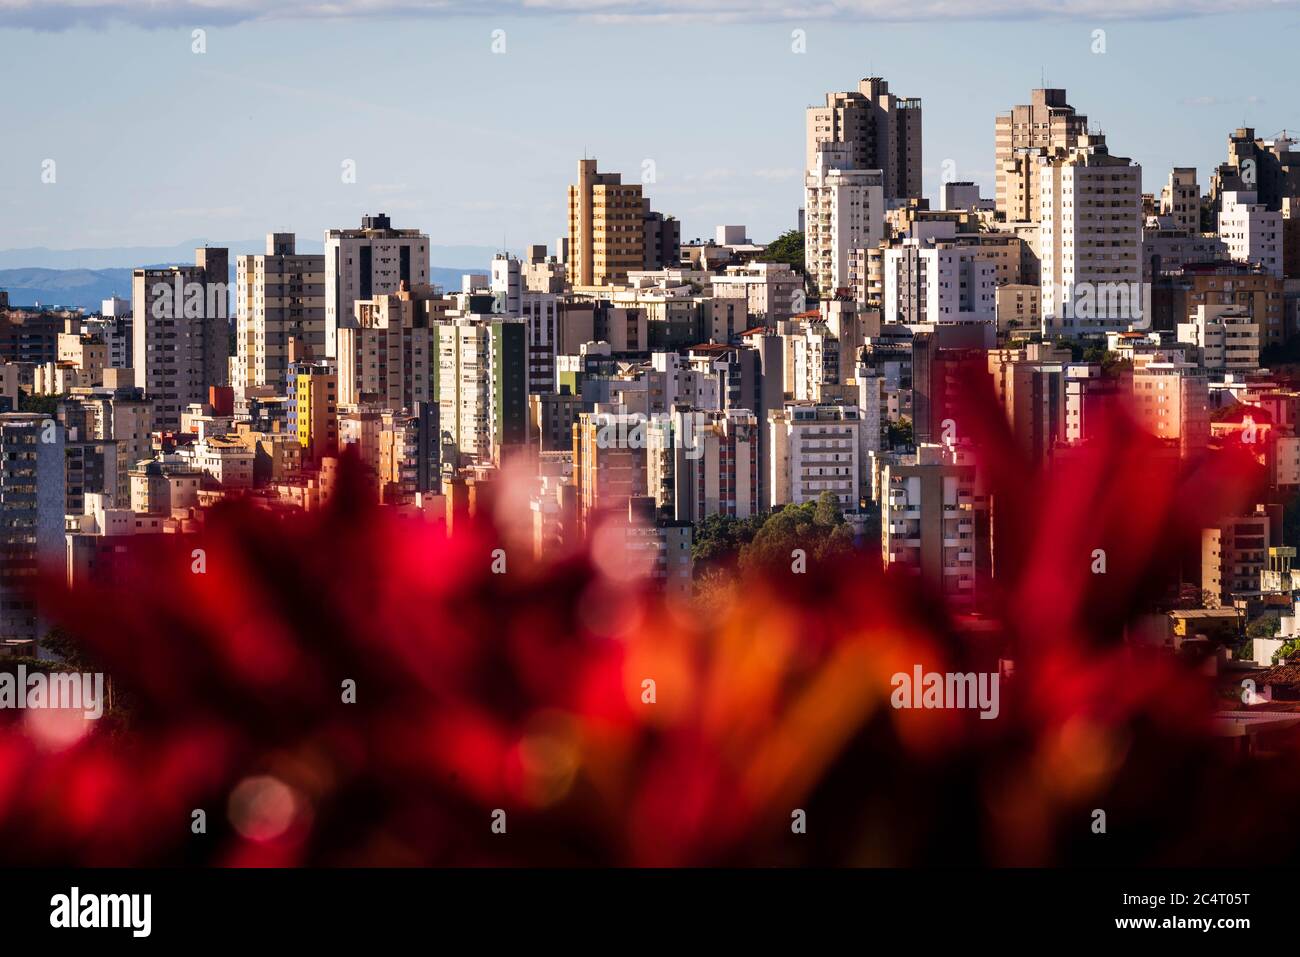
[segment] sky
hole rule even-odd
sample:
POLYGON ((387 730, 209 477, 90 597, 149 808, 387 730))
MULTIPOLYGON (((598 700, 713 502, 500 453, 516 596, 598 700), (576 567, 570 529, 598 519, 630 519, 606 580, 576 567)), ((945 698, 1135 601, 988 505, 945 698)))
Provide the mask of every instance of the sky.
POLYGON ((533 0, 172 2, 165 0, 0 0, 0 249, 159 246, 191 240, 234 241, 286 230, 317 240, 328 227, 357 226, 363 213, 388 212, 397 226, 422 228, 435 244, 515 248, 554 241, 565 229, 565 192, 584 154, 644 185, 654 207, 681 219, 684 239, 709 236, 720 222, 746 224, 754 241, 766 242, 794 224, 801 201, 805 108, 871 74, 886 77, 893 92, 924 102, 924 188, 935 198, 946 161, 992 196, 994 118, 1044 84, 1067 88, 1069 101, 1107 135, 1112 152, 1142 163, 1146 190, 1158 192, 1171 166, 1197 166, 1203 189, 1235 126, 1250 125, 1262 136, 1300 128, 1300 100, 1293 55, 1300 37, 1300 0, 980 0, 842 0, 798 5, 779 0, 533 0), (355 182, 344 182, 347 161, 355 164, 355 182))

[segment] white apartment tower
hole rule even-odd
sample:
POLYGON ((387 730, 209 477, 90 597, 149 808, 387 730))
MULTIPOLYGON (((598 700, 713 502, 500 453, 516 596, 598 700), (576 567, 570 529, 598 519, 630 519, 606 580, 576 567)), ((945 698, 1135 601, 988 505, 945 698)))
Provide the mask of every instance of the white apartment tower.
POLYGON ((325 339, 326 356, 337 357, 337 329, 355 324, 354 304, 359 300, 368 300, 376 295, 396 293, 404 281, 408 289, 427 285, 429 280, 429 237, 416 229, 394 229, 388 216, 382 213, 374 216, 363 216, 360 229, 330 229, 325 234, 325 339))
POLYGON ((853 405, 827 405, 793 402, 768 413, 771 455, 770 505, 774 507, 815 501, 825 492, 832 492, 845 510, 857 511, 862 491, 862 440, 860 411, 853 405))
POLYGON ((1146 313, 1141 260, 1142 220, 1141 167, 1128 159, 1111 155, 1099 137, 1086 136, 1070 149, 1040 158, 1040 284, 1044 334, 1069 334, 1087 330, 1126 329, 1150 320, 1146 313))
POLYGON ((914 239, 909 239, 884 251, 883 282, 883 319, 886 323, 927 328, 936 325, 963 323, 986 323, 991 325, 996 322, 996 263, 982 257, 980 247, 914 239))
POLYGON ((1257 192, 1227 191, 1221 195, 1221 210, 1218 217, 1218 234, 1226 243, 1230 259, 1256 266, 1277 277, 1283 276, 1283 245, 1282 214, 1278 211, 1270 211, 1266 205, 1259 203, 1257 192))
POLYGON ((821 296, 829 296, 853 286, 850 275, 851 250, 877 247, 883 239, 885 203, 883 171, 853 168, 849 144, 819 144, 813 166, 807 171, 805 179, 805 262, 807 272, 821 296))

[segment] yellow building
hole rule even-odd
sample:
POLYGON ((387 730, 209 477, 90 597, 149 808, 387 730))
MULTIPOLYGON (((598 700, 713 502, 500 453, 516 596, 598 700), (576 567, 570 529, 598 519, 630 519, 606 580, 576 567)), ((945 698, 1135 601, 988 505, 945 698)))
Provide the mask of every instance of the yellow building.
POLYGON ((304 460, 314 462, 336 453, 338 446, 338 378, 332 364, 322 361, 293 363, 289 372, 292 401, 290 412, 289 429, 297 435, 298 444, 302 447, 304 460))
POLYGON ((568 277, 573 286, 599 286, 625 282, 629 271, 643 269, 645 261, 645 206, 640 185, 622 185, 620 174, 598 172, 596 159, 584 159, 579 162, 578 182, 568 189, 569 248, 568 277))

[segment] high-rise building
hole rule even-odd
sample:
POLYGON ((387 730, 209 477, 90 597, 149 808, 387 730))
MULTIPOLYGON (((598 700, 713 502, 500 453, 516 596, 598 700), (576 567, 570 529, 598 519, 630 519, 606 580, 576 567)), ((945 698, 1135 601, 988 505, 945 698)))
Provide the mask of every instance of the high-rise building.
POLYGON ((675 217, 651 210, 649 198, 643 198, 644 212, 644 270, 655 270, 677 267, 680 262, 681 230, 680 223, 675 217))
POLYGON ((886 464, 881 480, 882 550, 885 566, 909 569, 942 593, 955 607, 968 609, 977 605, 979 585, 991 567, 988 497, 979 487, 974 466, 962 461, 960 455, 940 446, 921 445, 915 454, 899 464, 886 464))
POLYGON ((1220 211, 1218 215, 1218 234, 1226 244, 1229 256, 1232 260, 1251 264, 1274 276, 1281 277, 1283 273, 1283 239, 1282 214, 1258 201, 1258 194, 1253 191, 1225 191, 1220 196, 1220 211))
POLYGON ((64 405, 80 405, 80 418, 84 425, 84 435, 87 439, 110 440, 116 444, 117 485, 108 502, 119 508, 126 508, 130 499, 129 471, 143 461, 152 457, 153 403, 146 399, 142 390, 131 387, 97 387, 76 392, 64 405))
POLYGON ((805 263, 807 274, 820 295, 830 296, 853 287, 850 275, 851 250, 879 246, 884 234, 884 195, 883 175, 880 170, 864 170, 851 167, 850 144, 819 143, 814 165, 805 175, 805 263))
POLYGON ((428 286, 412 291, 403 285, 397 292, 376 295, 367 300, 359 300, 354 304, 355 323, 338 331, 339 406, 354 407, 368 402, 393 411, 413 409, 416 402, 434 400, 437 366, 435 322, 445 314, 448 301, 435 296, 428 286))
POLYGON ((526 323, 528 356, 527 375, 527 390, 530 395, 555 393, 555 362, 560 340, 560 316, 564 298, 556 292, 534 290, 527 285, 525 277, 526 265, 512 255, 497 255, 492 264, 490 287, 494 297, 493 313, 504 317, 523 318, 526 323))
POLYGON ((678 405, 668 416, 652 419, 647 428, 647 471, 648 493, 654 497, 659 508, 679 521, 698 522, 711 515, 719 514, 737 518, 746 518, 758 513, 763 506, 758 497, 760 460, 758 419, 751 411, 743 409, 705 412, 678 405))
POLYGON ((1208 305, 1198 307, 1191 322, 1179 324, 1177 330, 1178 341, 1192 346, 1202 370, 1220 379, 1227 373, 1246 374, 1254 371, 1260 365, 1260 344, 1259 327, 1241 306, 1208 305))
POLYGON ((845 510, 857 511, 862 493, 863 451, 860 413, 856 406, 790 402, 768 414, 771 456, 770 505, 774 507, 815 501, 826 491, 833 493, 845 510))
POLYGON ((1003 406, 1014 437, 1027 456, 1036 463, 1044 462, 1054 451, 1057 445, 1066 441, 1067 416, 1066 387, 1066 370, 1070 361, 1070 350, 1031 342, 1019 349, 992 350, 988 355, 988 368, 996 396, 1003 406))
POLYGON ((646 209, 640 184, 623 184, 620 173, 598 173, 596 159, 579 160, 578 182, 568 188, 568 278, 574 287, 609 285, 626 281, 628 271, 645 268, 646 209))
POLYGON ((1200 195, 1196 168, 1174 167, 1171 172, 1168 181, 1162 188, 1160 200, 1160 212, 1162 217, 1168 217, 1172 228, 1188 234, 1195 234, 1200 232, 1200 195))
POLYGON ((727 266, 723 274, 710 277, 714 298, 735 298, 745 301, 747 312, 751 319, 771 329, 775 328, 776 323, 804 311, 804 294, 802 278, 787 263, 755 263, 727 266))
POLYGON ((325 315, 325 255, 296 254, 296 237, 291 233, 272 233, 267 236, 265 255, 240 255, 236 261, 236 351, 231 385, 241 390, 251 386, 269 385, 281 391, 286 385, 291 351, 294 360, 326 356, 325 315))
POLYGON ((1194 364, 1171 359, 1167 361, 1152 361, 1133 372, 1134 414, 1140 426, 1158 438, 1176 442, 1181 455, 1186 456, 1208 447, 1210 432, 1208 383, 1205 372, 1194 364))
POLYGON ((439 406, 438 416, 444 450, 461 458, 457 464, 498 464, 503 452, 526 445, 528 428, 526 323, 519 318, 473 315, 434 323, 435 398, 439 406))
POLYGON ((1040 284, 1044 334, 1070 334, 1088 330, 1125 329, 1147 321, 1141 258, 1142 230, 1141 168, 1126 158, 1111 155, 1099 137, 1085 137, 1067 151, 1040 157, 1040 284))
POLYGON ((589 528, 595 516, 602 513, 615 514, 627 508, 631 499, 647 495, 646 450, 644 436, 646 420, 643 415, 628 412, 616 406, 597 403, 592 412, 580 414, 573 430, 573 477, 577 492, 577 512, 582 528, 589 528))
POLYGON ((325 356, 337 357, 337 329, 355 325, 355 302, 379 295, 397 292, 404 282, 409 290, 429 283, 429 237, 416 229, 394 229, 388 215, 381 213, 373 216, 363 216, 360 229, 331 229, 325 233, 325 356))
MULTIPOLYGON (((44 636, 38 610, 28 589, 40 567, 58 567, 64 553, 65 477, 64 430, 55 420, 42 414, 0 413, 0 453, 4 462, 0 472, 0 655, 14 650, 14 642, 35 642, 44 636)), ((34 654, 30 647, 18 653, 34 654)))
POLYGON ((1270 517, 1262 506, 1253 514, 1226 517, 1217 527, 1202 529, 1201 578, 1202 590, 1223 607, 1233 607, 1234 599, 1247 599, 1259 596, 1261 589, 1261 578, 1272 542, 1270 517))
POLYGON ((1031 103, 1013 107, 1011 111, 997 116, 995 123, 996 209, 1009 222, 1037 222, 1040 217, 1040 200, 1038 156, 1074 146, 1080 136, 1087 134, 1087 117, 1078 113, 1067 103, 1065 89, 1036 89, 1031 92, 1031 103))
POLYGON ((979 323, 993 326, 996 321, 996 264, 984 256, 979 245, 972 245, 908 239, 884 250, 883 275, 883 322, 916 328, 942 324, 979 323))
POLYGON ((323 457, 335 455, 338 449, 338 378, 333 361, 321 359, 291 363, 288 370, 290 405, 288 416, 288 430, 297 437, 304 462, 319 462, 323 457))
POLYGON ((1226 162, 1217 167, 1211 177, 1210 198, 1215 208, 1219 210, 1224 192, 1248 191, 1257 193, 1257 201, 1270 210, 1279 210, 1287 197, 1300 197, 1300 150, 1295 149, 1295 141, 1285 134, 1272 139, 1256 138, 1255 129, 1242 127, 1235 130, 1228 138, 1228 157, 1226 162))
POLYGON ((920 99, 899 97, 890 93, 887 81, 879 77, 863 78, 855 91, 827 93, 825 106, 808 107, 806 118, 806 147, 805 170, 816 169, 818 148, 824 143, 849 145, 852 170, 881 170, 886 201, 922 197, 922 105, 920 99))
POLYGON ((209 387, 226 384, 228 372, 229 335, 228 252, 225 248, 207 247, 196 249, 196 266, 138 269, 133 273, 132 312, 134 382, 154 404, 153 427, 162 430, 178 430, 182 411, 189 405, 206 401, 209 387))

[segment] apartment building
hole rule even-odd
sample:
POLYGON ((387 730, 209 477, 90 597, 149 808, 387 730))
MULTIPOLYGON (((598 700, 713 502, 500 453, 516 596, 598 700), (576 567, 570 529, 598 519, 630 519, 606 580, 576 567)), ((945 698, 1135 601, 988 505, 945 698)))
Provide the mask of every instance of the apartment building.
POLYGON ((774 508, 815 501, 826 491, 833 493, 846 511, 857 511, 863 494, 864 442, 860 412, 855 405, 818 404, 811 402, 790 402, 768 412, 768 421, 771 477, 769 482, 770 506, 774 508))
POLYGON ((888 82, 879 76, 861 79, 856 90, 826 93, 825 106, 809 107, 806 114, 806 171, 815 169, 821 143, 844 144, 850 148, 849 160, 855 170, 878 170, 882 172, 884 196, 890 202, 922 197, 922 104, 919 98, 898 97, 890 92, 888 82))
POLYGON ((325 356, 337 357, 337 330, 355 325, 355 303, 380 295, 395 293, 405 284, 408 289, 429 285, 429 237, 417 229, 395 229, 387 215, 363 216, 359 229, 330 229, 325 232, 325 356))
POLYGON ((34 654, 34 648, 23 643, 36 642, 45 634, 37 606, 27 590, 40 567, 57 567, 64 555, 65 474, 64 429, 53 420, 41 414, 0 413, 0 596, 0 653, 34 654))
POLYGON ((153 402, 153 426, 160 430, 176 430, 185 407, 206 400, 209 387, 227 383, 229 343, 228 249, 204 246, 196 251, 196 266, 134 270, 132 289, 132 319, 134 384, 153 402))
POLYGON ((1204 372, 1196 364, 1171 359, 1167 361, 1152 361, 1133 372, 1134 414, 1140 426, 1158 438, 1177 443, 1181 455, 1186 456, 1208 447, 1209 438, 1209 412, 1208 381, 1204 372))
POLYGON ((333 361, 321 359, 291 363, 287 372, 290 402, 287 420, 288 431, 296 437, 304 462, 317 463, 324 457, 336 455, 338 447, 338 378, 333 361))
POLYGON ((354 303, 355 320, 352 325, 338 330, 338 400, 341 407, 356 407, 364 402, 395 410, 411 409, 417 401, 431 401, 434 395, 437 361, 434 345, 436 319, 446 312, 447 302, 433 295, 428 287, 412 291, 404 285, 395 293, 377 295, 354 303))
POLYGON ((588 529, 597 514, 613 514, 626 509, 633 498, 647 496, 647 477, 644 415, 626 412, 622 407, 597 402, 592 412, 581 413, 573 431, 573 478, 577 493, 577 510, 581 528, 588 529))
POLYGON ((989 525, 989 500, 979 487, 974 466, 943 446, 923 445, 900 463, 885 463, 881 479, 882 558, 886 568, 905 569, 941 592, 953 607, 965 611, 977 606, 980 582, 987 577, 991 564, 989 525))
POLYGON ((1219 602, 1220 607, 1232 607, 1236 599, 1250 600, 1261 594, 1261 574, 1265 569, 1272 539, 1270 517, 1261 505, 1254 514, 1226 517, 1218 526, 1201 530, 1201 591, 1219 602))
POLYGON ((1170 228, 1174 229, 1186 234, 1195 234, 1200 232, 1200 213, 1201 207, 1199 186, 1197 182, 1197 172, 1196 168, 1176 167, 1172 170, 1166 183, 1162 188, 1160 198, 1160 215, 1168 219, 1170 228))
POLYGON ((1283 276, 1283 237, 1282 214, 1259 202, 1257 191, 1227 191, 1222 194, 1218 223, 1218 234, 1226 244, 1229 257, 1235 261, 1249 264, 1279 278, 1283 276))
POLYGON ((291 360, 326 357, 325 288, 325 255, 297 254, 296 237, 291 233, 272 233, 267 236, 265 254, 237 256, 236 261, 236 351, 232 367, 231 385, 241 391, 251 386, 269 386, 282 391, 287 384, 288 368, 291 360))
POLYGON ((1111 155, 1099 137, 1083 137, 1071 149, 1040 157, 1040 281, 1044 336, 1127 328, 1148 321, 1141 265, 1142 219, 1141 169, 1129 159, 1111 155))
POLYGON ((1190 345, 1197 355, 1200 367, 1213 377, 1221 378, 1226 374, 1234 373, 1243 375, 1254 371, 1259 366, 1260 346, 1259 327, 1240 306, 1197 306, 1193 321, 1179 324, 1177 331, 1178 341, 1190 345))
POLYGON ((619 173, 599 173, 596 159, 579 160, 577 183, 568 188, 568 278, 574 287, 602 286, 624 282, 629 271, 643 269, 646 264, 645 206, 641 184, 624 184, 619 173))
POLYGON ((759 496, 759 420, 750 410, 704 411, 678 405, 666 416, 652 420, 647 426, 647 488, 660 510, 678 521, 698 522, 713 514, 745 519, 758 513, 762 506, 759 496))
POLYGON ((904 325, 915 330, 942 324, 974 323, 992 326, 996 323, 996 268, 994 263, 984 258, 980 246, 908 239, 884 250, 883 275, 883 321, 888 324, 904 325))
POLYGON ((1007 222, 1038 222, 1041 215, 1038 157, 1071 147, 1087 132, 1088 120, 1067 103, 1065 89, 1038 89, 1031 91, 1031 103, 1013 107, 1009 112, 997 116, 995 121, 996 209, 1007 222))
POLYGON ((851 146, 846 143, 820 143, 814 163, 805 176, 805 265, 808 277, 819 294, 828 296, 851 289, 850 268, 853 250, 878 246, 883 239, 885 194, 883 173, 879 170, 858 169, 851 166, 851 146))
POLYGON ((755 262, 747 264, 727 266, 722 274, 709 277, 714 298, 743 299, 749 318, 756 324, 774 328, 777 322, 783 321, 802 311, 803 278, 787 264, 755 262))
POLYGON ((436 385, 439 425, 445 445, 467 463, 498 463, 504 451, 526 445, 528 432, 526 323, 520 319, 473 315, 435 322, 432 329, 435 336, 436 385))

